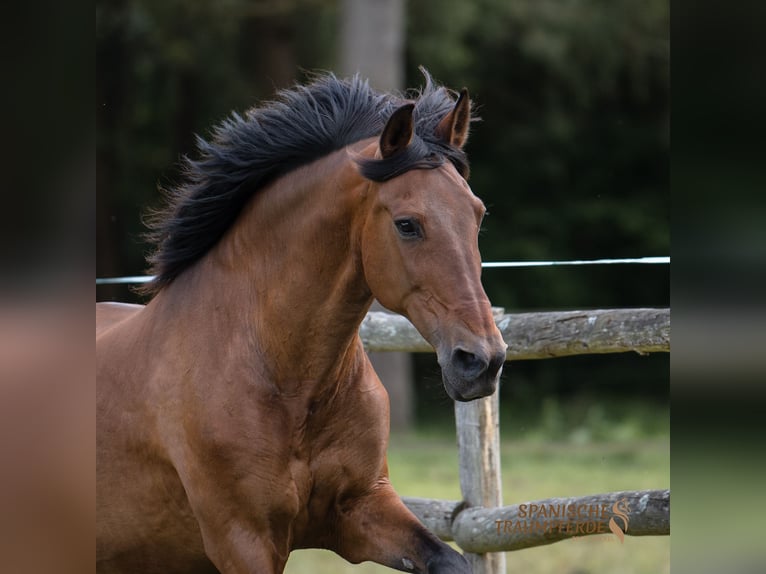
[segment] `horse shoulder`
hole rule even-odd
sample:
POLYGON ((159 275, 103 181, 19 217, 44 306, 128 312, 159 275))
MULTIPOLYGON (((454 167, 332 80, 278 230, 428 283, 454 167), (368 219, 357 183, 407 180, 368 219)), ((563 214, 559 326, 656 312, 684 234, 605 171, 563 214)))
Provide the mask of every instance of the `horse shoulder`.
POLYGON ((389 401, 387 392, 367 360, 360 373, 354 380, 346 381, 332 405, 332 415, 321 421, 321 429, 316 429, 314 436, 315 444, 322 450, 314 455, 324 464, 320 472, 328 474, 324 478, 342 490, 366 490, 386 473, 385 457, 389 430, 389 401))

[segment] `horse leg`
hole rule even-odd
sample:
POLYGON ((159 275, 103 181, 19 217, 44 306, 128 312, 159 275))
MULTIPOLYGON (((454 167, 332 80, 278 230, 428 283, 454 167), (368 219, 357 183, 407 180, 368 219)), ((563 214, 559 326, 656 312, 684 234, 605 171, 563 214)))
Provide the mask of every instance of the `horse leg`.
POLYGON ((277 541, 254 531, 249 521, 230 517, 225 521, 213 527, 200 519, 200 525, 206 554, 221 574, 282 574, 286 563, 288 551, 279 551, 277 541))
POLYGON ((406 507, 386 479, 380 482, 373 491, 361 497, 350 499, 343 505, 338 536, 340 546, 335 551, 351 562, 373 561, 401 571, 428 574, 469 574, 473 571, 466 559, 426 529, 406 507))
MULTIPOLYGON (((200 531, 205 554, 221 574, 281 574, 286 564, 290 548, 289 533, 282 529, 275 530, 268 512, 253 507, 247 503, 250 498, 239 491, 235 481, 228 480, 229 474, 224 468, 212 473, 208 469, 187 459, 186 464, 178 465, 179 474, 200 531)), ((274 514, 275 523, 282 522, 274 514)))

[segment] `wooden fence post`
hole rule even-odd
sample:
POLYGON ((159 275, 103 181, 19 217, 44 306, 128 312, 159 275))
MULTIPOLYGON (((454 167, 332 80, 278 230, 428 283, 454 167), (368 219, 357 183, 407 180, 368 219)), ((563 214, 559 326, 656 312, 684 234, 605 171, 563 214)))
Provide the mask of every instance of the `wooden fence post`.
MULTIPOLYGON (((500 466, 499 409, 499 392, 488 397, 467 403, 455 402, 455 409, 459 456, 459 464, 461 491, 467 508, 479 506, 489 508, 502 506, 502 488, 500 466)), ((479 554, 465 553, 466 557, 472 565, 474 574, 505 574, 505 553, 493 553, 479 554)))

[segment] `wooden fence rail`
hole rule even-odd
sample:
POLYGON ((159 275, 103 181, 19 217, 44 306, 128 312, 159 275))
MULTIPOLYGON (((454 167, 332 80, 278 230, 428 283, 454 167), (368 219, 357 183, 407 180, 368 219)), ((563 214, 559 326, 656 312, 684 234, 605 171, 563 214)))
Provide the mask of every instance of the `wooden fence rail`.
POLYGON ((610 534, 609 521, 614 515, 611 509, 616 502, 624 500, 628 509, 627 530, 621 520, 617 523, 627 536, 669 535, 670 490, 648 490, 615 492, 581 497, 554 498, 494 508, 469 508, 465 502, 404 497, 404 502, 426 526, 440 538, 448 541, 453 540, 465 551, 473 553, 503 552, 549 544, 569 538, 599 534, 610 534), (567 509, 583 507, 580 516, 567 517, 567 509), (551 516, 552 511, 559 512, 560 516, 551 516))
MULTIPOLYGON (((541 359, 573 355, 611 353, 634 351, 643 354, 654 352, 668 352, 670 348, 670 309, 639 308, 600 310, 508 314, 498 313, 494 318, 508 346, 507 360, 541 359)), ((363 321, 360 330, 360 335, 367 351, 377 351, 433 352, 432 348, 405 317, 382 312, 370 312, 363 321)))

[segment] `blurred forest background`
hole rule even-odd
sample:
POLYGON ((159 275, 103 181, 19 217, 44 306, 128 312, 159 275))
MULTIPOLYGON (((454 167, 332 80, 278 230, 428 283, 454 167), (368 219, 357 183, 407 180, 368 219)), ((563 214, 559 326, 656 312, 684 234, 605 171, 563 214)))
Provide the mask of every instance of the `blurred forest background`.
MULTIPOLYGON (((468 87, 483 121, 475 124, 467 147, 472 169, 471 187, 490 209, 479 244, 485 261, 657 256, 669 254, 669 55, 668 0, 392 0, 398 29, 380 20, 380 33, 393 33, 398 40, 399 76, 383 82, 412 88, 423 84, 417 66, 424 65, 439 82, 453 88, 468 87)), ((97 276, 141 275, 145 269, 141 214, 161 201, 158 186, 177 182, 179 157, 194 153, 194 134, 204 135, 233 110, 241 111, 273 96, 275 90, 305 79, 311 71, 328 70, 348 74, 348 29, 354 19, 354 0, 97 0, 97 97, 98 107, 97 276)), ((668 356, 617 355, 506 364, 501 400, 503 433, 512 437, 586 441, 666 435, 668 428, 668 356)), ((533 310, 669 306, 669 265, 613 266, 485 270, 484 282, 492 303, 511 312, 533 310)), ((416 358, 415 412, 419 427, 441 426, 453 416, 432 355, 416 358)), ((138 301, 126 287, 98 287, 99 300, 138 301)))

